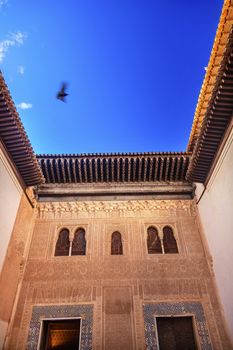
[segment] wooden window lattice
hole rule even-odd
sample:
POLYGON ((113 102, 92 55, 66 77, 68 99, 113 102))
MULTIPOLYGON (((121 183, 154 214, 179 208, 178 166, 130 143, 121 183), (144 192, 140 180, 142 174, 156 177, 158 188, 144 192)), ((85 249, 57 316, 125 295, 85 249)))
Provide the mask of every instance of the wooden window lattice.
POLYGON ((59 234, 58 239, 56 243, 55 254, 55 256, 68 256, 69 254, 70 241, 69 240, 69 232, 67 229, 63 229, 59 234))
POLYGON ((123 250, 121 234, 118 232, 114 232, 113 234, 112 232, 111 247, 111 255, 121 255, 123 254, 123 250))
POLYGON ((176 241, 172 228, 168 226, 165 226, 163 229, 163 238, 164 252, 167 253, 178 253, 178 249, 176 241))
POLYGON ((85 255, 86 253, 86 247, 85 230, 83 229, 78 229, 75 233, 74 238, 72 244, 72 248, 71 255, 85 255))
POLYGON ((158 234, 158 230, 154 227, 149 227, 147 231, 147 246, 148 252, 149 254, 153 254, 162 253, 162 247, 160 238, 158 234))

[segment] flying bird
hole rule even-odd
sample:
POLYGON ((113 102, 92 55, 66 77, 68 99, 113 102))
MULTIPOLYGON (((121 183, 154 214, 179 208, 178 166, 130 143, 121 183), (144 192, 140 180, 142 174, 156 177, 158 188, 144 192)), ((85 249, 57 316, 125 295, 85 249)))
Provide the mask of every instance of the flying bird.
POLYGON ((66 102, 66 101, 65 97, 68 96, 68 93, 66 93, 67 85, 66 83, 62 83, 61 89, 59 91, 56 96, 57 98, 58 99, 64 102, 66 102))

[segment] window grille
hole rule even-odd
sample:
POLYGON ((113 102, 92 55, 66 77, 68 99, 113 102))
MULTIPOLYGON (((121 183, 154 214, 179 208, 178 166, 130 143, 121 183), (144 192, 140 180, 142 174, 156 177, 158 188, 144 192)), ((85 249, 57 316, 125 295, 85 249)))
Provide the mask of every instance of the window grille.
POLYGON ((164 252, 167 253, 178 253, 178 249, 176 241, 172 228, 169 226, 165 226, 163 229, 163 240, 164 252))
POLYGON ((159 237, 157 228, 153 227, 149 227, 147 231, 147 245, 148 253, 151 254, 158 254, 162 253, 162 247, 160 237, 159 237))
POLYGON ((71 256, 72 255, 85 255, 86 253, 86 243, 85 234, 85 230, 81 228, 79 228, 75 233, 74 238, 72 244, 71 256))
POLYGON ((123 250, 121 234, 118 232, 114 232, 112 233, 111 244, 111 255, 121 255, 123 254, 123 250))
POLYGON ((64 229, 60 231, 56 244, 55 251, 55 256, 68 256, 69 254, 70 241, 69 240, 69 231, 66 229, 64 229))

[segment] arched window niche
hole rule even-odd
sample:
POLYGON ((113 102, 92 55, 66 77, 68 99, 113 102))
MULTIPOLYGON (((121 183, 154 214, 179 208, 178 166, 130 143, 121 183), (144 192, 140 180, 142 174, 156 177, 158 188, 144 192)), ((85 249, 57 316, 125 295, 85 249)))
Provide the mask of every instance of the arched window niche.
POLYGON ((158 233, 158 229, 156 227, 152 226, 150 226, 147 230, 147 244, 148 254, 161 254, 162 252, 162 247, 160 238, 158 233))
POLYGON ((169 254, 178 253, 178 249, 176 240, 174 236, 173 229, 169 226, 165 226, 163 229, 163 239, 164 253, 167 254, 165 253, 169 254))
POLYGON ((56 243, 55 252, 54 256, 69 256, 69 249, 70 245, 69 236, 69 230, 65 228, 63 228, 59 233, 58 238, 56 243))
POLYGON ((122 239, 120 232, 116 231, 112 233, 111 242, 111 255, 121 255, 123 254, 123 250, 122 239))
POLYGON ((72 246, 71 255, 86 255, 86 245, 85 230, 82 228, 78 228, 75 233, 74 236, 73 243, 72 241, 72 246))

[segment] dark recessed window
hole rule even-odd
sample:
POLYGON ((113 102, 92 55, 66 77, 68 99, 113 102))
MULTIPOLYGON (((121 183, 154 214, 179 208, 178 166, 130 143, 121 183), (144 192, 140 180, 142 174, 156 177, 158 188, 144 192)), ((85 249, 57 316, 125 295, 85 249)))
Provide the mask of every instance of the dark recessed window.
POLYGON ((163 229, 163 240, 164 252, 167 253, 178 253, 178 249, 176 241, 172 228, 169 226, 165 226, 163 229))
POLYGON ((69 240, 69 231, 66 229, 64 229, 60 231, 57 242, 56 241, 55 256, 68 256, 69 254, 70 241, 69 240))
POLYGON ((121 234, 118 232, 114 232, 112 233, 111 244, 111 255, 121 255, 123 254, 123 250, 121 234))
POLYGON ((147 231, 147 245, 148 253, 151 254, 162 253, 162 250, 161 241, 159 237, 157 228, 153 227, 149 227, 147 231))
POLYGON ((159 348, 161 350, 197 350, 194 333, 193 326, 192 317, 156 317, 157 328, 158 332, 159 348))
POLYGON ((42 324, 41 340, 39 350, 79 350, 80 328, 80 319, 70 319, 68 320, 44 320, 42 324))
POLYGON ((74 238, 72 244, 72 248, 71 255, 85 255, 86 253, 86 243, 85 234, 85 230, 81 228, 79 228, 75 233, 74 238))

